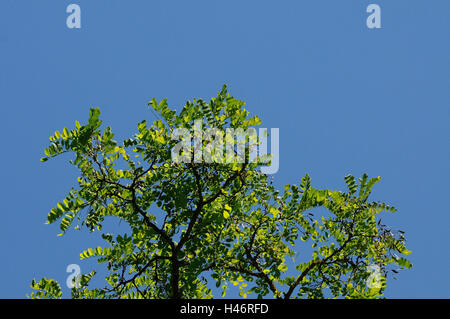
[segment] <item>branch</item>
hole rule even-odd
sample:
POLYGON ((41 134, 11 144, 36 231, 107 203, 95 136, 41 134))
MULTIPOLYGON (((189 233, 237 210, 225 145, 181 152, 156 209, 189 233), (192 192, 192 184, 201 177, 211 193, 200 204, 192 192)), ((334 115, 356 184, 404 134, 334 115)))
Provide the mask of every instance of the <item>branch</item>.
POLYGON ((193 215, 186 231, 181 238, 180 242, 178 244, 175 249, 178 253, 189 238, 200 214, 203 207, 211 203, 219 197, 223 192, 223 190, 227 188, 231 183, 235 179, 242 174, 246 167, 248 163, 244 163, 241 169, 237 171, 225 181, 218 192, 210 197, 206 200, 203 200, 203 197, 201 183, 201 178, 196 169, 194 165, 192 165, 194 175, 197 187, 198 197, 199 195, 199 201, 196 208, 193 213, 193 215))
MULTIPOLYGON (((134 283, 135 279, 143 274, 144 271, 151 266, 151 264, 155 261, 165 259, 167 260, 171 258, 167 256, 155 256, 151 258, 148 263, 131 278, 130 279, 121 281, 115 288, 114 286, 114 290, 121 286, 124 286, 129 283, 132 282, 134 283)), ((122 273, 122 278, 123 276, 123 271, 122 273)))
POLYGON ((136 200, 136 196, 135 189, 133 188, 131 189, 132 195, 132 200, 131 202, 134 210, 140 214, 144 219, 144 223, 149 227, 151 228, 161 236, 170 246, 173 252, 175 249, 175 245, 171 239, 163 229, 158 228, 155 224, 151 222, 146 213, 137 205, 136 200))
POLYGON ((296 288, 304 278, 316 265, 320 265, 327 262, 328 260, 343 250, 348 243, 350 242, 353 237, 349 236, 342 246, 327 257, 323 259, 312 262, 297 278, 294 283, 290 285, 289 289, 285 294, 284 299, 289 299, 296 288))

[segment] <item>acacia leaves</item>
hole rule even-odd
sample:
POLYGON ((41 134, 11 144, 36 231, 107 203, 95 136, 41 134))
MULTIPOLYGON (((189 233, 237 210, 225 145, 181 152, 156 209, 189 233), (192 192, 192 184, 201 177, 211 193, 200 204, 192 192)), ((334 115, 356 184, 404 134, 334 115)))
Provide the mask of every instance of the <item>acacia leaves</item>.
MULTIPOLYGON (((47 223, 59 222, 62 235, 71 228, 101 232, 106 246, 85 249, 80 255, 80 259, 95 258, 108 269, 104 287, 90 287, 94 271, 81 277, 81 285, 72 289, 72 298, 213 298, 212 286, 220 287, 224 297, 229 287, 237 287, 242 297, 310 298, 333 297, 372 298, 382 294, 389 273, 412 266, 403 255, 408 254, 403 233, 394 231, 382 224, 378 214, 383 211, 396 211, 393 207, 377 202, 367 201, 373 187, 380 179, 364 175, 358 180, 350 175, 345 177, 347 192, 313 188, 310 176, 306 175, 295 185, 286 185, 282 193, 274 187, 270 178, 259 171, 260 163, 237 162, 227 164, 196 162, 172 162, 171 151, 176 142, 170 135, 178 128, 192 129, 196 121, 201 120, 204 125, 222 130, 229 128, 247 128, 261 123, 258 117, 249 115, 244 103, 230 96, 225 86, 209 103, 200 99, 187 102, 180 112, 170 109, 165 99, 159 102, 153 98, 149 104, 161 117, 150 125, 145 121, 138 122, 136 134, 121 143, 116 142, 110 126, 101 130, 100 110, 91 108, 87 125, 76 122, 74 130, 65 128, 50 137, 50 145, 45 151, 44 161, 63 153, 73 154, 71 162, 80 172, 76 187, 48 213, 47 223), (106 215, 116 218, 129 225, 129 231, 122 234, 103 233, 102 226, 106 215), (379 288, 369 288, 366 283, 370 275, 366 268, 375 264, 381 271, 379 288)), ((55 281, 45 278, 38 282, 32 281, 33 298, 59 298, 62 290, 55 281)))
MULTIPOLYGON (((354 196, 358 189, 355 178, 351 176, 344 178, 350 190, 346 193, 327 190, 318 190, 311 187, 309 175, 303 178, 300 189, 295 185, 286 185, 284 193, 280 198, 275 190, 267 188, 268 195, 274 196, 271 200, 266 201, 262 208, 240 216, 240 223, 245 223, 246 227, 240 230, 242 236, 229 255, 230 259, 224 258, 222 262, 220 276, 226 277, 233 276, 233 272, 245 273, 248 281, 257 281, 246 293, 257 292, 258 296, 262 297, 270 293, 279 298, 301 297, 314 298, 328 296, 375 297, 382 293, 384 285, 375 290, 367 288, 366 281, 368 277, 367 267, 372 264, 379 266, 387 276, 389 263, 408 268, 412 265, 403 258, 395 259, 396 253, 409 254, 404 245, 404 237, 396 235, 384 225, 376 223, 375 215, 383 210, 393 210, 384 203, 366 203, 366 194, 370 192, 374 182, 364 183, 368 176, 364 175, 361 180, 361 197, 354 196), (297 276, 287 276, 283 274, 287 269, 285 259, 293 256, 302 250, 297 244, 298 239, 312 242, 313 252, 307 261, 296 265, 297 276), (311 209, 318 207, 327 208, 330 214, 322 216, 321 220, 315 217, 311 209), (232 256, 238 256, 236 263, 232 256), (350 295, 348 287, 352 287, 350 295)), ((379 181, 378 177, 369 181, 379 181)))
POLYGON ((35 291, 31 293, 28 297, 34 299, 56 299, 61 298, 62 294, 61 288, 58 282, 53 279, 42 278, 38 283, 33 279, 30 287, 35 291))

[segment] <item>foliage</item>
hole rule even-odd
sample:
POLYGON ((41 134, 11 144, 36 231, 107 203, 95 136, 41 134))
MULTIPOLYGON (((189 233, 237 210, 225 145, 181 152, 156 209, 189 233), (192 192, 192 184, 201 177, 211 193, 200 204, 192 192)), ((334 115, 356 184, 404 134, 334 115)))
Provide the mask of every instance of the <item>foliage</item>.
MULTIPOLYGON (((169 108, 165 99, 158 103, 154 98, 149 104, 162 118, 149 126, 145 120, 137 125, 138 133, 120 144, 115 141, 111 128, 100 129, 99 108, 91 109, 88 123, 70 130, 66 128, 50 137, 50 145, 45 151, 44 161, 67 152, 73 154, 72 164, 79 168, 78 186, 71 189, 66 198, 49 211, 47 223, 59 222, 62 235, 71 227, 101 232, 106 246, 90 248, 81 253, 81 259, 94 258, 107 267, 106 288, 93 288, 88 285, 94 273, 82 276, 81 287, 72 288, 72 298, 212 298, 211 280, 226 293, 228 285, 238 286, 242 297, 309 298, 337 297, 371 298, 383 295, 387 274, 412 265, 400 254, 407 255, 403 233, 390 230, 377 215, 383 211, 395 212, 394 208, 383 203, 367 201, 372 188, 380 179, 363 175, 358 181, 351 175, 344 177, 348 190, 344 192, 314 188, 308 175, 302 178, 299 185, 286 185, 282 192, 274 187, 270 178, 259 171, 260 163, 234 161, 230 164, 206 163, 174 163, 171 159, 171 150, 178 141, 171 138, 173 130, 181 127, 191 130, 195 120, 201 119, 206 126, 224 130, 229 127, 245 129, 261 123, 257 117, 250 117, 242 102, 230 96, 225 86, 208 104, 200 99, 187 102, 179 114, 169 108), (128 233, 114 235, 101 231, 106 216, 113 216, 127 223, 130 229, 128 233), (378 265, 382 271, 381 287, 368 288, 366 282, 370 275, 368 265, 378 265)), ((32 282, 32 298, 61 298, 61 289, 54 280, 44 278, 38 283, 32 282)))

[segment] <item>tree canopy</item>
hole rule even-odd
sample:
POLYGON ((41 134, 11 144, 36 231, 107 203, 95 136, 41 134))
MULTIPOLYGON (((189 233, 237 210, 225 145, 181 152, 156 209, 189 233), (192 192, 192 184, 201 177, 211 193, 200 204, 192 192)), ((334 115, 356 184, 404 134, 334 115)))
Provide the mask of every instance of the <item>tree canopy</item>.
MULTIPOLYGON (((48 214, 47 223, 59 222, 61 235, 72 229, 100 232, 106 244, 102 247, 91 247, 80 254, 81 259, 94 258, 108 269, 104 287, 92 287, 90 282, 95 272, 83 274, 71 291, 71 298, 213 298, 213 291, 221 291, 226 298, 227 286, 238 286, 241 297, 308 298, 346 297, 351 298, 374 298, 383 294, 389 274, 412 266, 404 256, 410 253, 406 248, 403 232, 393 230, 382 223, 379 214, 384 211, 395 212, 395 208, 384 203, 369 201, 372 188, 381 178, 365 175, 357 179, 351 175, 345 176, 346 191, 313 188, 309 174, 299 178, 299 184, 287 185, 280 191, 273 184, 272 177, 261 172, 260 168, 266 164, 249 160, 248 153, 243 162, 235 161, 222 163, 176 162, 172 160, 172 151, 178 140, 171 137, 174 130, 180 128, 191 130, 195 121, 201 120, 204 126, 224 130, 229 127, 245 129, 262 124, 258 117, 249 115, 244 102, 231 97, 225 87, 207 103, 201 99, 186 102, 180 113, 170 109, 165 98, 159 102, 154 99, 148 104, 161 117, 150 125, 145 121, 138 123, 136 135, 118 144, 110 127, 101 129, 100 110, 92 107, 87 124, 75 123, 75 128, 55 132, 41 162, 65 153, 73 154, 70 163, 79 169, 77 184, 48 214), (112 216, 129 225, 129 232, 117 234, 103 232, 102 227, 106 216, 112 216), (379 285, 368 285, 371 265, 376 265, 380 271, 379 285)), ((59 298, 63 295, 59 283, 52 279, 32 280, 30 298, 59 298)))

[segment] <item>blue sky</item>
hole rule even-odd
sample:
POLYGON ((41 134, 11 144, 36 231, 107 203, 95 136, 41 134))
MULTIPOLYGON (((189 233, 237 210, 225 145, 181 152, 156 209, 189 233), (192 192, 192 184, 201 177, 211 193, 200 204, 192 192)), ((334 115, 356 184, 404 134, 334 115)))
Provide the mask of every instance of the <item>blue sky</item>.
POLYGON ((406 232, 413 269, 400 273, 398 280, 389 281, 385 296, 392 298, 449 298, 449 189, 450 51, 450 0, 351 1, 321 0, 289 1, 146 1, 142 0, 50 1, 5 0, 0 2, 0 111, 2 144, 0 193, 2 200, 0 235, 2 284, 0 288, 0 298, 23 298, 30 290, 28 286, 32 278, 45 276, 57 279, 65 286, 67 264, 79 263, 83 272, 89 272, 95 264, 78 260, 80 251, 99 243, 95 235, 73 231, 62 237, 56 237, 58 225, 44 225, 47 213, 75 184, 76 172, 65 157, 45 163, 38 162, 54 130, 73 126, 74 120, 87 121, 89 107, 100 106, 104 123, 112 126, 118 140, 131 136, 142 119, 155 120, 145 104, 153 97, 168 98, 169 106, 178 107, 194 97, 211 98, 226 82, 232 95, 247 102, 247 109, 263 119, 263 127, 280 127, 280 170, 274 177, 277 185, 297 183, 305 173, 310 173, 314 186, 344 190, 344 176, 349 173, 358 176, 365 172, 372 176, 381 176, 382 180, 374 189, 372 199, 385 201, 399 208, 396 214, 386 214, 385 222, 406 232), (66 6, 71 3, 80 4, 82 12, 82 28, 78 30, 66 28, 66 6), (381 6, 382 28, 369 30, 366 26, 366 8, 372 2, 381 6))

